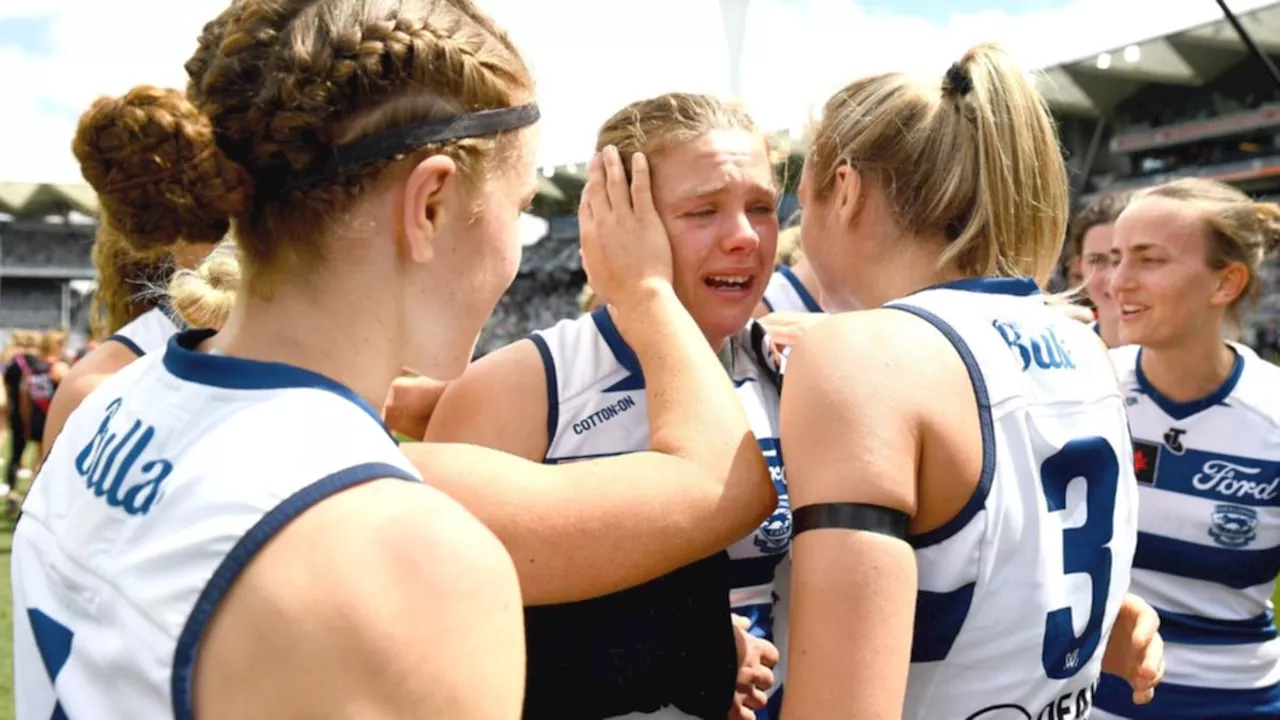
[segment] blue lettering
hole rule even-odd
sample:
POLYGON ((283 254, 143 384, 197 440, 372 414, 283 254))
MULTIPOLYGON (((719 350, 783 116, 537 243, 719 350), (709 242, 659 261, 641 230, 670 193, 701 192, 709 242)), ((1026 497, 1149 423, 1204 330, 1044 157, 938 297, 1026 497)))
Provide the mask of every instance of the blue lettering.
POLYGON ((1021 334, 1016 327, 1011 324, 995 320, 993 324, 1008 346, 1019 353, 1022 361, 1022 370, 1027 370, 1031 362, 1031 356, 1029 351, 1021 343, 1021 334))
POLYGON ((1022 362, 1023 371, 1028 370, 1034 361, 1036 367, 1046 370, 1075 369, 1074 363, 1069 352, 1050 327, 1037 338, 1025 337, 1015 324, 994 320, 993 325, 1011 350, 1015 350, 1022 362))
POLYGON ((173 471, 173 463, 165 459, 154 459, 143 463, 140 469, 142 480, 126 488, 127 481, 155 435, 155 428, 135 419, 122 438, 112 431, 112 423, 123 402, 119 398, 108 405, 103 420, 94 436, 76 457, 75 468, 95 496, 104 499, 109 507, 120 508, 130 515, 146 515, 161 495, 164 481, 173 471))
POLYGON ((636 406, 636 402, 631 396, 627 395, 615 403, 603 408, 572 425, 573 432, 578 435, 583 434, 629 410, 636 406))

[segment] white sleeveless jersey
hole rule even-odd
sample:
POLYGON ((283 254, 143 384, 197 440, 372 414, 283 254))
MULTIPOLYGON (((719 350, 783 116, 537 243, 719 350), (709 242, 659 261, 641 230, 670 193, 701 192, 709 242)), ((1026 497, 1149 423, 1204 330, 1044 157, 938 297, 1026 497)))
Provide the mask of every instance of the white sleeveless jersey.
MULTIPOLYGON (((638 360, 617 329, 605 308, 565 321, 531 336, 542 357, 547 376, 549 405, 547 462, 555 463, 648 450, 650 441, 645 386, 638 360)), ((735 613, 751 618, 753 633, 771 639, 774 628, 786 621, 773 614, 775 568, 790 546, 791 516, 782 461, 777 439, 779 399, 776 374, 768 352, 767 338, 762 327, 753 321, 733 338, 732 378, 771 473, 779 499, 777 508, 755 532, 728 548, 732 588, 730 601, 735 613)), ((690 716, 667 707, 660 716, 640 715, 635 717, 685 718, 690 716)))
POLYGON ((164 352, 151 354, 121 370, 96 389, 73 414, 28 494, 13 539, 11 564, 14 610, 15 697, 18 720, 61 718, 192 718, 192 676, 203 632, 224 595, 256 552, 293 518, 334 493, 376 478, 422 479, 397 449, 374 410, 339 383, 296 367, 197 353, 190 349, 212 333, 201 331, 178 335, 164 352))
POLYGON ((823 312, 821 306, 791 268, 782 264, 772 275, 761 300, 771 312, 823 312))
POLYGON ((953 719, 958 720, 1070 719, 1086 717, 1093 700, 1107 638, 1126 592, 1136 538, 1137 488, 1129 458, 1130 441, 1122 399, 1105 349, 1088 327, 1049 308, 1030 279, 969 279, 922 291, 889 305, 927 320, 948 338, 966 364, 977 400, 983 444, 983 471, 974 494, 960 514, 934 531, 910 538, 918 566, 918 597, 904 718, 911 720, 953 719))
POLYGON ((167 306, 160 306, 147 311, 122 327, 107 339, 121 343, 139 357, 155 351, 164 349, 170 338, 187 327, 178 314, 167 306))
POLYGON ((1237 357, 1233 373, 1218 391, 1196 402, 1171 401, 1150 384, 1140 369, 1141 350, 1131 345, 1111 352, 1124 390, 1134 442, 1133 458, 1140 488, 1139 538, 1132 579, 1132 592, 1148 601, 1160 613, 1167 672, 1152 704, 1134 709, 1127 692, 1106 681, 1097 706, 1118 716, 1142 718, 1280 718, 1280 646, 1270 603, 1280 568, 1280 368, 1261 359, 1248 347, 1233 344, 1237 357))

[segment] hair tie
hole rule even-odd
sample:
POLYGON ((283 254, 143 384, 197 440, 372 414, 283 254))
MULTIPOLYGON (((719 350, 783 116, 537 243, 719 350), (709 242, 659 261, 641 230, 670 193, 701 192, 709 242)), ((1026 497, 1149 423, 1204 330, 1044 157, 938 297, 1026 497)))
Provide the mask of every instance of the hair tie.
POLYGON ((947 86, 946 90, 955 93, 960 96, 964 96, 973 90, 972 80, 958 62, 951 65, 945 75, 947 86))

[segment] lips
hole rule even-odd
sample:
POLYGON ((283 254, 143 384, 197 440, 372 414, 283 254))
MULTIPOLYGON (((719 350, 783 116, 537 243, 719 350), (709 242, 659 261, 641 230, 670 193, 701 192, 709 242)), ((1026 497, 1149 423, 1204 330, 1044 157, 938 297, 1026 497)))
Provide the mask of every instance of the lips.
POLYGON ((1138 304, 1126 303, 1119 305, 1120 317, 1121 321, 1132 321, 1142 316, 1149 308, 1146 306, 1138 304))
POLYGON ((708 287, 714 290, 735 290, 739 291, 749 289, 754 281, 754 275, 750 274, 718 273, 704 276, 704 284, 708 287))

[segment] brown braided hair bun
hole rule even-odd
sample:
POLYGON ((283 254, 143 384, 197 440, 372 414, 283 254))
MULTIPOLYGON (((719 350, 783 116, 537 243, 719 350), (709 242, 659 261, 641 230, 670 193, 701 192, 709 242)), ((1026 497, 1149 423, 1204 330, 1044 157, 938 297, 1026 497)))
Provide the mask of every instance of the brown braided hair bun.
POLYGON ((251 193, 251 178, 244 168, 226 158, 215 145, 212 124, 179 91, 139 85, 120 98, 99 98, 81 118, 72 148, 84 176, 98 194, 104 221, 114 227, 134 250, 145 253, 168 247, 180 240, 195 243, 218 242, 228 231, 230 218, 244 213, 251 193))

